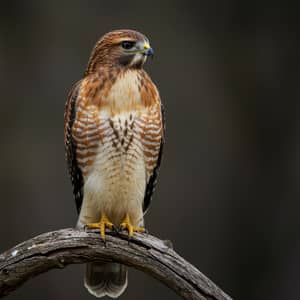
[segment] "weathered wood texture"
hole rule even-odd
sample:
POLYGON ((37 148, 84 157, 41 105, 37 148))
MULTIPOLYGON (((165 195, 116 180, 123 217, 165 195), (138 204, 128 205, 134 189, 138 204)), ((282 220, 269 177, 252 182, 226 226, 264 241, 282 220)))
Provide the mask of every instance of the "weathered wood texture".
POLYGON ((163 241, 153 236, 146 234, 140 234, 136 233, 129 243, 126 234, 116 234, 112 232, 107 232, 106 241, 105 246, 99 237, 99 233, 79 231, 74 229, 65 229, 56 231, 45 233, 24 242, 0 255, 0 298, 7 295, 29 279, 39 274, 55 268, 63 268, 69 264, 82 263, 99 260, 112 261, 116 261, 135 268, 147 273, 156 278, 173 290, 184 299, 193 300, 230 300, 231 298, 227 295, 210 280, 192 265, 179 256, 171 247, 171 243, 163 241))

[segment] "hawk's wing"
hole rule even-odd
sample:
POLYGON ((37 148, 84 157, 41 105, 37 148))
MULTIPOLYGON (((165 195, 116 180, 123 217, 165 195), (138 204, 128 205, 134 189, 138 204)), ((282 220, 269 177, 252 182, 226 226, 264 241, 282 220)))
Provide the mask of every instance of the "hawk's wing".
POLYGON ((69 176, 70 176, 73 188, 73 192, 75 199, 77 210, 79 214, 81 208, 83 197, 83 183, 84 185, 82 173, 77 163, 76 156, 76 144, 72 135, 72 130, 74 123, 76 115, 77 103, 81 81, 78 81, 72 88, 68 96, 65 108, 64 120, 65 124, 64 129, 65 151, 66 160, 67 160, 69 176))
POLYGON ((157 159, 156 164, 150 177, 147 183, 144 199, 143 206, 143 210, 144 214, 146 213, 148 208, 149 208, 152 198, 152 196, 156 186, 159 173, 160 166, 163 152, 163 148, 165 141, 165 112, 163 106, 161 102, 161 115, 162 133, 160 142, 160 146, 159 153, 157 159))

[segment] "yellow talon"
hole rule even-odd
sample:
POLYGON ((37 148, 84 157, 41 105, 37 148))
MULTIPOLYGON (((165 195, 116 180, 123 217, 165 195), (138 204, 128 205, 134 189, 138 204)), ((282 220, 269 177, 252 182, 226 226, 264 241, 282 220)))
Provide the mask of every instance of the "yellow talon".
POLYGON ((128 232, 129 237, 133 236, 133 233, 136 232, 145 232, 145 228, 139 227, 134 227, 131 222, 130 218, 128 214, 127 213, 123 221, 120 225, 121 229, 123 230, 127 230, 128 232))
POLYGON ((100 229, 100 235, 103 240, 105 240, 105 229, 108 228, 111 230, 112 230, 114 226, 113 223, 110 222, 107 217, 104 213, 103 214, 102 212, 100 221, 96 223, 90 223, 86 225, 88 227, 86 228, 95 229, 100 229))

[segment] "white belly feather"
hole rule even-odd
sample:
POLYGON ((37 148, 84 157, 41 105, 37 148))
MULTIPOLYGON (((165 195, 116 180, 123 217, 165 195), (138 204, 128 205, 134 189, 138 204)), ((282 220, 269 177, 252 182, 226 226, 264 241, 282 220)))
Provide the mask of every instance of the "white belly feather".
POLYGON ((124 113, 102 122, 100 126, 105 130, 105 137, 99 147, 89 175, 85 180, 83 205, 80 213, 79 222, 82 224, 99 221, 101 213, 105 213, 112 222, 116 225, 120 223, 128 212, 133 224, 136 226, 143 224, 143 213, 142 209, 146 185, 146 179, 145 162, 142 147, 138 130, 132 124, 134 117, 131 113, 124 113))

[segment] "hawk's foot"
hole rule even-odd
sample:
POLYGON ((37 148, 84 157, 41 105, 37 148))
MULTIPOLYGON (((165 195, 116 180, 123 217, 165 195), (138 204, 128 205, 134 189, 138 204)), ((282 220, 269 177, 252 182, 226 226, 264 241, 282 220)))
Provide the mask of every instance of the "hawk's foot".
POLYGON ((103 241, 104 239, 105 241, 105 229, 108 228, 109 228, 111 231, 114 227, 113 223, 109 221, 109 220, 105 214, 101 214, 101 218, 99 222, 95 223, 90 223, 86 225, 87 228, 94 229, 99 229, 100 231, 100 235, 103 241))
POLYGON ((139 227, 134 227, 131 222, 130 218, 128 214, 127 213, 123 221, 120 225, 121 230, 127 230, 128 232, 128 236, 131 237, 132 237, 134 232, 145 232, 145 228, 139 227))

